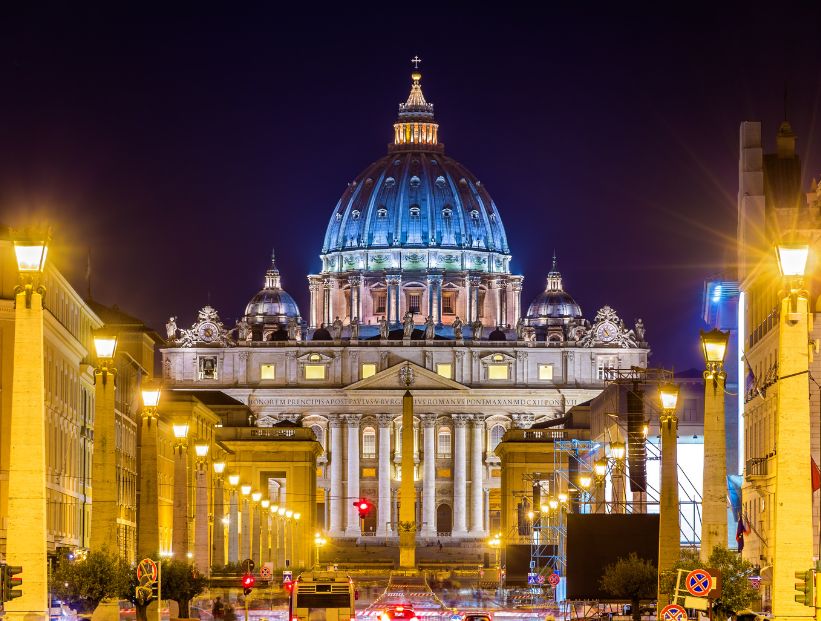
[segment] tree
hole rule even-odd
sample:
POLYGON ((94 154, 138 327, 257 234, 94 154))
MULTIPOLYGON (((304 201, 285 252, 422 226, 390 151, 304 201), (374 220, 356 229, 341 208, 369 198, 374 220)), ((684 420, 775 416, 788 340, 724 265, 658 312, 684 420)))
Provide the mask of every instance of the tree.
POLYGON ((83 559, 74 560, 64 557, 60 559, 51 577, 51 589, 53 593, 74 607, 80 607, 85 611, 94 610, 104 599, 113 598, 118 599, 127 588, 129 574, 131 567, 115 553, 105 548, 101 550, 89 552, 83 559))
POLYGON ((678 569, 689 571, 700 568, 707 569, 716 569, 721 572, 722 592, 721 597, 714 600, 712 606, 715 618, 726 618, 750 606, 760 595, 748 580, 754 573, 754 569, 751 563, 742 559, 740 554, 721 546, 715 546, 707 562, 701 561, 697 551, 690 549, 682 550, 681 556, 674 566, 674 571, 664 577, 665 592, 672 593, 675 587, 678 569))
POLYGON ((207 584, 207 579, 195 569, 192 565, 180 560, 163 560, 161 568, 161 590, 163 597, 177 602, 179 609, 179 618, 188 618, 190 601, 204 590, 207 584))
POLYGON ((638 557, 633 551, 627 558, 620 558, 613 564, 606 567, 600 582, 603 590, 615 598, 631 601, 632 615, 633 621, 641 621, 640 604, 642 600, 650 600, 655 599, 657 586, 657 570, 655 565, 650 561, 638 557))

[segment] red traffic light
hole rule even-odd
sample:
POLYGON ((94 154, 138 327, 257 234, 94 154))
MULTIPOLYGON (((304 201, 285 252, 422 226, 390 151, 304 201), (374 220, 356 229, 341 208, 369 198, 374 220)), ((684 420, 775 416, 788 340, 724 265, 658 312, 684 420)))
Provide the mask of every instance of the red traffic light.
POLYGON ((254 587, 255 583, 255 579, 253 575, 249 574, 245 574, 242 579, 242 584, 244 588, 250 588, 254 587))
POLYGON ((294 583, 292 580, 285 580, 282 585, 285 590, 289 593, 293 593, 294 583))
POLYGON ((366 499, 361 498, 353 503, 357 509, 361 520, 367 518, 373 507, 373 505, 370 501, 366 499))

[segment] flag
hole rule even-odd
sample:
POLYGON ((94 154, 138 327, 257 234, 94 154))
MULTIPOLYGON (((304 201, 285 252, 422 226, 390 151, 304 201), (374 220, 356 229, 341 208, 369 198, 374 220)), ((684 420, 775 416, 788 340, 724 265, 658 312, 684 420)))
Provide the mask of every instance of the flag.
POLYGON ((739 518, 738 522, 736 535, 736 539, 738 546, 738 552, 741 553, 744 548, 744 535, 749 533, 750 529, 745 526, 743 515, 739 513, 739 518))
POLYGON ((812 491, 814 492, 821 489, 821 471, 816 463, 811 456, 811 471, 812 491))

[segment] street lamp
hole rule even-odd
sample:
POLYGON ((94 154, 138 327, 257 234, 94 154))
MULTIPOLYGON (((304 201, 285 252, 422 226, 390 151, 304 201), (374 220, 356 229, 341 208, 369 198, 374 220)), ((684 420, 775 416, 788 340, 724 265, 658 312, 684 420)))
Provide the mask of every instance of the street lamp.
POLYGON ((626 450, 624 442, 612 442, 610 445, 611 452, 611 456, 616 460, 623 460, 625 456, 626 450))
POLYGON ((592 476, 586 475, 581 475, 579 478, 579 486, 582 492, 582 513, 589 513, 590 490, 593 480, 592 476))
POLYGON ((233 473, 228 476, 228 480, 229 484, 232 488, 236 488, 239 484, 240 480, 240 475, 235 473, 233 473))
POLYGON ((219 460, 221 461, 216 461, 212 464, 214 472, 220 480, 224 472, 226 465, 225 461, 219 460))
POLYGON ((47 450, 46 439, 44 355, 44 323, 43 300, 45 289, 40 282, 47 255, 47 235, 15 239, 12 233, 20 283, 14 288, 14 348, 11 378, 11 412, 4 417, 8 424, 8 497, 6 542, 6 558, 11 563, 25 567, 25 586, 22 597, 5 603, 6 610, 14 613, 15 618, 30 615, 48 619, 48 512, 46 460, 47 450))
MULTIPOLYGON (((680 555, 680 535, 677 466, 677 420, 676 412, 679 390, 678 386, 671 383, 660 385, 659 392, 662 409, 660 417, 661 447, 661 484, 659 510, 659 541, 658 570, 659 576, 673 568, 680 555)), ((663 581, 659 580, 658 605, 659 612, 666 604, 665 593, 661 591, 663 581)))
POLYGON ((778 527, 771 529, 768 541, 768 554, 772 559, 772 613, 774 618, 791 617, 813 617, 812 612, 794 601, 794 572, 813 568, 812 485, 805 465, 811 462, 810 441, 811 434, 809 392, 809 346, 811 322, 809 293, 802 286, 809 253, 809 245, 796 243, 780 243, 777 248, 779 269, 785 282, 779 308, 776 358, 777 378, 775 404, 775 418, 774 493, 771 505, 773 523, 778 527))
POLYGON ((188 421, 183 423, 173 423, 172 426, 173 433, 175 440, 174 448, 179 450, 181 457, 187 447, 187 438, 189 427, 188 421))
POLYGON ((118 499, 117 476, 115 391, 114 381, 108 382, 108 377, 116 378, 116 371, 113 365, 117 343, 117 335, 96 331, 93 336, 97 364, 94 369, 95 387, 95 399, 93 433, 95 438, 92 463, 92 488, 94 492, 94 507, 90 532, 90 549, 97 551, 117 540, 118 499))
POLYGON ((726 447, 724 398, 726 375, 723 366, 730 334, 718 329, 714 329, 708 332, 701 330, 700 335, 705 362, 704 381, 704 455, 702 515, 702 534, 700 552, 701 561, 707 562, 715 545, 726 545, 728 533, 726 507, 727 488, 726 481, 726 447))
POLYGON ((243 496, 248 496, 251 494, 252 486, 249 484, 242 484, 240 487, 240 491, 243 496))
POLYGON ((315 534, 314 541, 315 551, 316 555, 315 560, 315 566, 318 567, 320 562, 319 556, 320 548, 326 544, 326 539, 320 535, 322 534, 318 532, 315 534))
POLYGON ((198 470, 203 469, 206 462, 210 446, 207 441, 201 440, 197 440, 194 445, 195 453, 197 462, 198 470))
POLYGON ((266 510, 269 509, 270 504, 270 500, 268 499, 262 499, 261 502, 261 507, 266 510))

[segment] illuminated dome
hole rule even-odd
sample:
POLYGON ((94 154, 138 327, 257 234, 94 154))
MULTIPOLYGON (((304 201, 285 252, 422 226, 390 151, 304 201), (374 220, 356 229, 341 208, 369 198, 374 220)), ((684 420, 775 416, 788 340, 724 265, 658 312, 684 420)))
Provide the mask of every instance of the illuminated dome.
POLYGON ((563 290, 561 274, 557 271, 557 261, 554 253, 552 269, 548 276, 545 290, 534 299, 528 308, 525 319, 526 324, 532 326, 546 326, 553 320, 559 320, 563 322, 567 320, 581 318, 582 314, 580 307, 572 297, 563 290))
POLYGON ((300 318, 300 313, 297 305, 293 297, 281 288, 280 274, 276 266, 274 254, 272 252, 271 265, 265 275, 264 288, 257 293, 249 302, 246 307, 244 320, 251 326, 274 324, 287 325, 290 319, 295 318, 298 322, 300 318))
POLYGON ((444 145, 438 141, 438 126, 433 119, 433 105, 426 102, 421 90, 421 74, 415 72, 408 102, 399 105, 399 117, 394 126, 394 142, 389 147, 389 154, 370 165, 351 182, 332 213, 323 244, 323 272, 379 269, 408 266, 386 264, 390 251, 397 249, 419 249, 419 262, 426 268, 440 268, 446 271, 473 270, 508 273, 510 254, 503 224, 495 204, 481 182, 460 163, 444 155, 444 145))

